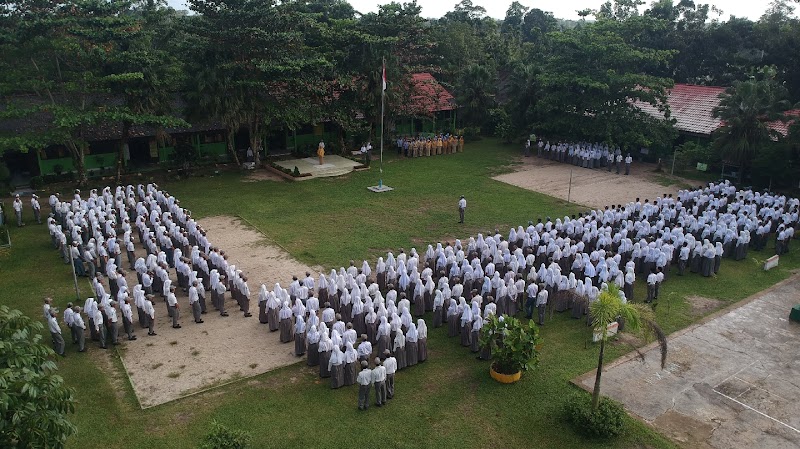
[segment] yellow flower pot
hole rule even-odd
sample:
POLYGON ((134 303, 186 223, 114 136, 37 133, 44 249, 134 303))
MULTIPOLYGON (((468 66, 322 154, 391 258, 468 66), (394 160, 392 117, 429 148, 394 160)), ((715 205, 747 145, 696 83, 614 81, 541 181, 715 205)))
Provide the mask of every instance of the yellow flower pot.
POLYGON ((492 368, 494 367, 490 367, 490 374, 493 379, 501 383, 510 384, 519 381, 521 377, 522 372, 518 371, 517 373, 508 375, 499 373, 492 368))

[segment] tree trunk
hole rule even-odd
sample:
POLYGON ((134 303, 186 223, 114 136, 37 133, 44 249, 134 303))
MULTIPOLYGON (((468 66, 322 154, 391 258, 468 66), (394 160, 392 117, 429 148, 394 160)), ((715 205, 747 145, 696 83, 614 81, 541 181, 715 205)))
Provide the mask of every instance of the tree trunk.
POLYGON ((240 162, 237 155, 235 147, 235 140, 234 142, 235 135, 235 131, 231 129, 228 129, 226 138, 227 144, 227 148, 232 162, 238 167, 240 166, 240 162))
POLYGON ((592 398, 592 410, 595 411, 599 408, 600 392, 601 378, 603 366, 604 351, 605 341, 605 336, 604 334, 600 344, 600 350, 597 369, 592 398))
POLYGON ((345 146, 344 130, 340 127, 339 130, 339 138, 340 152, 342 155, 346 155, 347 153, 345 146))
POLYGON ((257 121, 251 124, 249 131, 250 131, 250 147, 253 152, 253 161, 256 167, 258 167, 260 163, 259 149, 261 141, 260 134, 260 128, 257 121))
POLYGON ((85 148, 86 144, 75 142, 69 142, 66 144, 72 155, 73 163, 77 176, 77 182, 79 187, 84 187, 88 184, 88 180, 85 167, 85 148))

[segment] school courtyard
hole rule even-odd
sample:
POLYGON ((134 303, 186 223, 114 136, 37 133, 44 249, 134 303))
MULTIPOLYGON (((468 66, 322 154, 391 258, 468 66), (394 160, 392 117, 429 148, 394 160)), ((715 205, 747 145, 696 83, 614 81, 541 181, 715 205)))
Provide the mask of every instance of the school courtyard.
MULTIPOLYGON (((785 291, 797 290, 797 280, 770 291, 780 297, 759 308, 759 298, 716 318, 706 318, 791 277, 800 266, 796 249, 781 258, 779 266, 765 273, 759 263, 773 254, 773 243, 742 261, 725 260, 717 277, 671 276, 662 288, 662 298, 655 311, 658 322, 672 338, 667 370, 654 375, 656 357, 649 353, 644 363, 625 354, 647 343, 626 334, 607 348, 603 393, 623 402, 634 415, 618 440, 587 440, 568 425, 561 410, 570 394, 586 394, 570 382, 596 367, 598 348, 589 342, 591 330, 567 313, 555 314, 541 330, 540 366, 512 385, 501 385, 489 378, 489 366, 446 335, 446 328, 429 328, 429 361, 397 374, 395 399, 386 407, 361 412, 356 408, 357 388, 334 389, 301 361, 254 317, 246 319, 235 313, 225 320, 210 315, 204 327, 185 322, 183 329, 170 329, 162 319, 157 337, 143 337, 105 352, 92 345, 81 355, 68 343, 66 358, 58 360, 60 373, 76 392, 76 413, 69 418, 79 428, 68 447, 135 447, 194 448, 213 420, 252 433, 254 447, 380 447, 507 448, 649 448, 700 447, 679 432, 692 428, 710 432, 745 419, 766 435, 784 435, 783 441, 797 441, 796 405, 776 400, 782 411, 765 406, 770 397, 789 394, 785 383, 795 382, 797 366, 778 366, 797 340, 799 326, 779 321, 789 315, 785 291), (684 341, 692 335, 724 327, 733 340, 771 335, 783 342, 778 346, 763 342, 770 350, 742 341, 721 352, 717 344, 697 346, 684 341), (689 347, 693 347, 691 367, 714 354, 721 368, 701 376, 708 389, 677 378, 689 347), (715 407, 714 413, 694 413, 700 408, 670 408, 667 398, 687 396, 697 390, 715 407), (688 425, 657 418, 667 413, 686 415, 688 425), (636 389, 628 388, 623 378, 637 372, 636 389), (747 317, 716 325, 728 316, 747 317), (723 424, 724 412, 738 416, 723 424)), ((521 157, 519 147, 489 139, 467 143, 464 153, 406 160, 385 152, 383 182, 396 190, 384 194, 368 190, 379 178, 377 166, 342 176, 291 182, 260 172, 206 172, 178 181, 156 175, 155 182, 178 198, 209 231, 209 237, 252 277, 250 289, 256 293, 260 284, 286 283, 306 270, 328 270, 363 260, 373 262, 387 251, 414 247, 421 252, 429 245, 499 229, 501 234, 530 220, 561 217, 594 207, 674 192, 698 183, 652 173, 652 166, 634 164, 630 177, 521 157), (465 225, 458 224, 457 200, 463 194, 468 201, 465 225), (567 203, 564 188, 571 169, 573 180, 567 203)), ((42 297, 51 295, 59 309, 75 298, 71 271, 51 246, 46 227, 34 225, 28 215, 26 228, 11 228, 12 248, 0 251, 0 287, 3 303, 40 317, 42 297)), ((759 435, 730 433, 724 444, 706 441, 712 447, 785 447, 756 445, 759 435)), ((92 295, 88 281, 78 280, 82 300, 92 295)), ((644 282, 636 283, 637 297, 644 295, 644 282)), ((149 182, 147 176, 130 182, 149 182)))

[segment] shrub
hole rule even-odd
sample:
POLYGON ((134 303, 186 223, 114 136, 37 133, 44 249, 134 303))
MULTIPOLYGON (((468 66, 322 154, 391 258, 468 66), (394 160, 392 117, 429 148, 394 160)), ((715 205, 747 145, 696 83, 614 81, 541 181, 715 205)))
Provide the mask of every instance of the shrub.
POLYGON ((30 187, 35 190, 38 190, 42 188, 43 184, 43 178, 40 176, 33 176, 30 180, 30 187))
POLYGON ((11 175, 10 171, 6 164, 4 162, 0 161, 0 185, 6 184, 10 179, 11 175))
POLYGON ((300 175, 300 172, 297 166, 295 166, 293 171, 292 172, 292 176, 297 177, 301 176, 300 175))
POLYGON ((250 434, 244 431, 236 429, 230 429, 214 420, 209 431, 204 437, 199 446, 200 449, 247 449, 250 445, 250 434))
POLYGON ((601 397, 597 411, 593 411, 591 405, 591 396, 581 394, 577 394, 567 400, 564 411, 568 421, 575 425, 578 431, 592 437, 607 438, 614 437, 620 434, 624 427, 626 413, 622 405, 617 402, 605 397, 601 397))
POLYGON ((525 325, 518 319, 504 315, 500 317, 491 314, 481 329, 480 341, 481 347, 490 346, 494 362, 492 366, 495 371, 502 374, 512 374, 534 368, 539 362, 536 346, 540 341, 535 321, 531 320, 525 325))

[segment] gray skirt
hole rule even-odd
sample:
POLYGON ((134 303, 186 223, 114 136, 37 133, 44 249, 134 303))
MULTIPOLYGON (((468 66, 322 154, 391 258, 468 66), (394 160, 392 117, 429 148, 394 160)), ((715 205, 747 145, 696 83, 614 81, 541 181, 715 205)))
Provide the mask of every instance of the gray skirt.
POLYGON ((471 343, 472 323, 468 322, 461 326, 460 331, 461 341, 461 345, 468 347, 471 343))
POLYGON ((306 333, 299 334, 295 333, 295 356, 302 356, 306 351, 306 333))
POLYGON ((292 324, 292 320, 288 318, 280 321, 279 327, 280 329, 280 343, 289 343, 292 339, 292 333, 293 329, 292 324))
POLYGON ((328 366, 332 351, 325 351, 323 352, 318 352, 319 356, 319 374, 321 378, 327 378, 332 376, 328 368, 328 366))
POLYGON ((418 342, 407 342, 405 347, 406 357, 407 366, 412 366, 418 364, 418 342))
POLYGON ((459 335, 460 316, 454 315, 448 317, 448 337, 455 337, 459 335))
POLYGON ((344 385, 349 386, 355 384, 356 380, 356 363, 354 362, 344 364, 344 385))
POLYGON ((269 328, 271 332, 278 330, 279 326, 279 321, 278 308, 274 309, 267 310, 267 321, 269 328))
POLYGON ((427 360, 428 353, 427 348, 427 338, 422 338, 417 341, 418 351, 418 362, 421 363, 427 360))
POLYGON ((407 364, 406 352, 404 348, 399 348, 393 352, 393 356, 396 358, 397 364, 397 369, 400 370, 406 368, 407 364))
POLYGON ((442 320, 441 307, 438 307, 434 310, 433 315, 433 327, 436 328, 441 327, 442 323, 442 320))
POLYGON ((330 371, 331 385, 331 389, 336 389, 344 386, 344 363, 332 366, 330 371))
POLYGON ((307 365, 310 366, 317 366, 319 363, 318 343, 311 343, 313 344, 308 344, 307 365))

